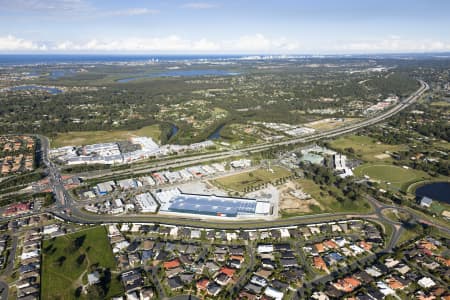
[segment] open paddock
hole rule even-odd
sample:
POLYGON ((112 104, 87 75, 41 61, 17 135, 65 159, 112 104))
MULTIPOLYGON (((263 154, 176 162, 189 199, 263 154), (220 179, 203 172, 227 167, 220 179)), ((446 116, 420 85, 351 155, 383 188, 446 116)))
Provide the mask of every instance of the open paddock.
POLYGON ((56 137, 51 140, 51 144, 52 148, 56 148, 66 146, 75 146, 111 142, 115 142, 128 139, 132 137, 142 136, 151 138, 158 143, 160 140, 161 130, 159 125, 150 125, 137 130, 129 131, 122 130, 106 131, 85 131, 75 132, 75 131, 64 133, 58 133, 56 137))

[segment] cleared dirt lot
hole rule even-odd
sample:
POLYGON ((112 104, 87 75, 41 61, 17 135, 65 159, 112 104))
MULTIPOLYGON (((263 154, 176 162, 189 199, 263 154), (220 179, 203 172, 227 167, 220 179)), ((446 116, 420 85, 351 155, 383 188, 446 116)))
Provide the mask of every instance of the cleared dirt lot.
POLYGON ((307 213, 312 212, 311 206, 317 206, 323 209, 319 202, 312 198, 306 199, 301 199, 293 195, 291 192, 301 190, 300 185, 294 182, 290 181, 280 187, 279 190, 280 195, 279 202, 279 208, 281 212, 284 212, 289 214, 294 213, 307 213))

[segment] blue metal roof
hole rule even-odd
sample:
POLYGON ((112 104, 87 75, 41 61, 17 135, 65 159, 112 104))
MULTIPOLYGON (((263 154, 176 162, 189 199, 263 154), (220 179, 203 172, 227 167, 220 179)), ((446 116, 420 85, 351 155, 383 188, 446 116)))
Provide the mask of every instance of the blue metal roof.
POLYGON ((235 216, 241 214, 254 214, 256 209, 256 200, 252 199, 245 199, 226 197, 208 196, 202 195, 183 194, 175 196, 171 201, 171 204, 168 209, 169 211, 191 213, 197 214, 218 215, 235 216))

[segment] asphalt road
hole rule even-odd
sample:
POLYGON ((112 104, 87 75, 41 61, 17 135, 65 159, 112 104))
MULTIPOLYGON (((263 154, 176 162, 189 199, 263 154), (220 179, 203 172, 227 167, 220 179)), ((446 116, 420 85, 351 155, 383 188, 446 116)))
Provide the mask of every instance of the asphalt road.
POLYGON ((10 252, 8 258, 8 262, 4 272, 5 275, 8 275, 13 271, 14 267, 15 258, 18 244, 18 237, 14 235, 13 237, 12 235, 12 244, 10 252))
POLYGON ((0 299, 8 299, 8 297, 9 287, 7 283, 3 281, 0 281, 0 299))
MULTIPOLYGON (((16 251, 17 249, 18 239, 16 235, 12 236, 12 245, 9 254, 7 264, 3 273, 2 276, 9 276, 13 270, 14 266, 16 251)), ((0 299, 8 299, 9 287, 9 285, 4 281, 0 280, 0 299)))
MULTIPOLYGON (((100 220, 104 222, 128 222, 132 221, 137 222, 157 222, 174 223, 176 220, 177 225, 182 225, 190 219, 164 217, 159 215, 151 216, 130 216, 126 217, 118 216, 108 216, 102 215, 99 219, 99 216, 85 213, 73 205, 74 201, 65 188, 62 181, 61 175, 57 166, 49 160, 48 155, 50 146, 48 138, 41 135, 37 135, 41 142, 41 154, 43 163, 47 166, 49 175, 50 184, 57 200, 57 204, 50 212, 64 219, 78 223, 98 223, 100 220)), ((402 110, 418 99, 429 87, 425 82, 420 81, 421 87, 414 93, 394 107, 382 114, 355 124, 342 128, 320 133, 306 137, 298 138, 285 141, 259 145, 245 148, 238 151, 234 150, 223 153, 205 154, 192 157, 170 160, 168 164, 179 166, 187 162, 190 164, 200 162, 206 159, 219 158, 227 157, 231 155, 241 154, 243 152, 262 151, 276 146, 313 141, 321 138, 334 136, 350 132, 376 123, 386 119, 402 110)), ((218 223, 195 220, 196 223, 207 224, 218 223)), ((270 221, 272 225, 287 223, 282 221, 270 221)), ((246 221, 245 224, 256 223, 251 221, 246 221)), ((299 219, 291 218, 294 223, 299 219)))
MULTIPOLYGON (((401 234, 401 228, 391 220, 384 217, 382 210, 387 208, 404 209, 396 206, 382 204, 373 199, 369 199, 375 210, 373 214, 356 214, 350 215, 343 213, 296 217, 268 221, 264 220, 223 223, 220 224, 216 221, 194 220, 187 218, 174 218, 155 215, 155 216, 103 216, 88 214, 78 209, 73 205, 74 201, 68 193, 62 182, 61 175, 56 165, 48 159, 49 145, 48 139, 43 136, 37 136, 41 139, 42 159, 48 169, 50 182, 57 200, 57 205, 47 211, 65 220, 77 223, 84 223, 131 222, 163 223, 177 225, 185 225, 193 222, 199 227, 229 229, 252 228, 264 228, 280 226, 295 225, 344 219, 351 217, 380 221, 393 225, 394 230, 390 242, 385 249, 389 253, 397 242, 401 234)), ((396 114, 417 100, 429 87, 425 82, 421 81, 421 88, 399 104, 381 115, 346 127, 312 135, 307 137, 293 139, 285 141, 248 147, 243 149, 217 153, 200 155, 189 158, 172 159, 164 163, 158 162, 157 166, 146 167, 145 172, 153 167, 160 169, 166 166, 181 166, 185 164, 191 164, 209 160, 242 155, 242 153, 263 151, 278 146, 309 142, 344 134, 378 123, 396 114)), ((0 281, 0 288, 5 287, 2 296, 8 293, 8 287, 5 283, 0 281)), ((157 292, 164 297, 165 296, 156 277, 157 292)), ((450 229, 432 223, 440 229, 450 232, 450 229)), ((409 211, 416 219, 420 221, 420 216, 409 211)), ((155 270, 151 270, 152 277, 156 278, 155 270)), ((15 252, 17 241, 13 247, 15 252)), ((328 278, 322 278, 319 280, 328 280, 328 278)))
MULTIPOLYGON (((235 150, 196 155, 188 157, 167 159, 166 161, 150 162, 145 166, 137 166, 130 169, 116 171, 102 170, 80 173, 76 176, 87 178, 93 178, 123 174, 139 174, 171 167, 180 167, 215 159, 222 159, 232 157, 240 156, 245 153, 254 153, 264 151, 274 147, 294 144, 311 142, 325 138, 329 138, 348 133, 376 124, 389 118, 406 108, 417 100, 423 93, 429 89, 428 84, 420 80, 421 87, 415 92, 395 106, 381 114, 369 119, 343 127, 303 137, 290 139, 283 141, 260 144, 235 150)), ((48 147, 48 139, 47 144, 48 147)))
POLYGON ((167 299, 163 288, 158 278, 158 273, 159 267, 155 266, 157 267, 153 267, 150 269, 150 273, 151 279, 156 289, 158 295, 158 299, 167 299))

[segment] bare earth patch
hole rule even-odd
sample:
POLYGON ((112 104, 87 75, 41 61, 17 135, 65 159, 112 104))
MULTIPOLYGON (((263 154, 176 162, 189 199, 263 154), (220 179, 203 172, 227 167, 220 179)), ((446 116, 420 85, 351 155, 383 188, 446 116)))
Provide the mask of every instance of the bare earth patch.
POLYGON ((322 208, 319 202, 312 198, 306 199, 301 199, 293 195, 291 192, 301 190, 300 186, 294 182, 290 181, 280 187, 279 190, 280 195, 279 202, 279 207, 280 211, 283 211, 287 213, 307 213, 312 212, 310 206, 315 205, 322 208))
POLYGON ((381 154, 373 156, 377 159, 382 160, 390 158, 390 155, 386 154, 381 154))

